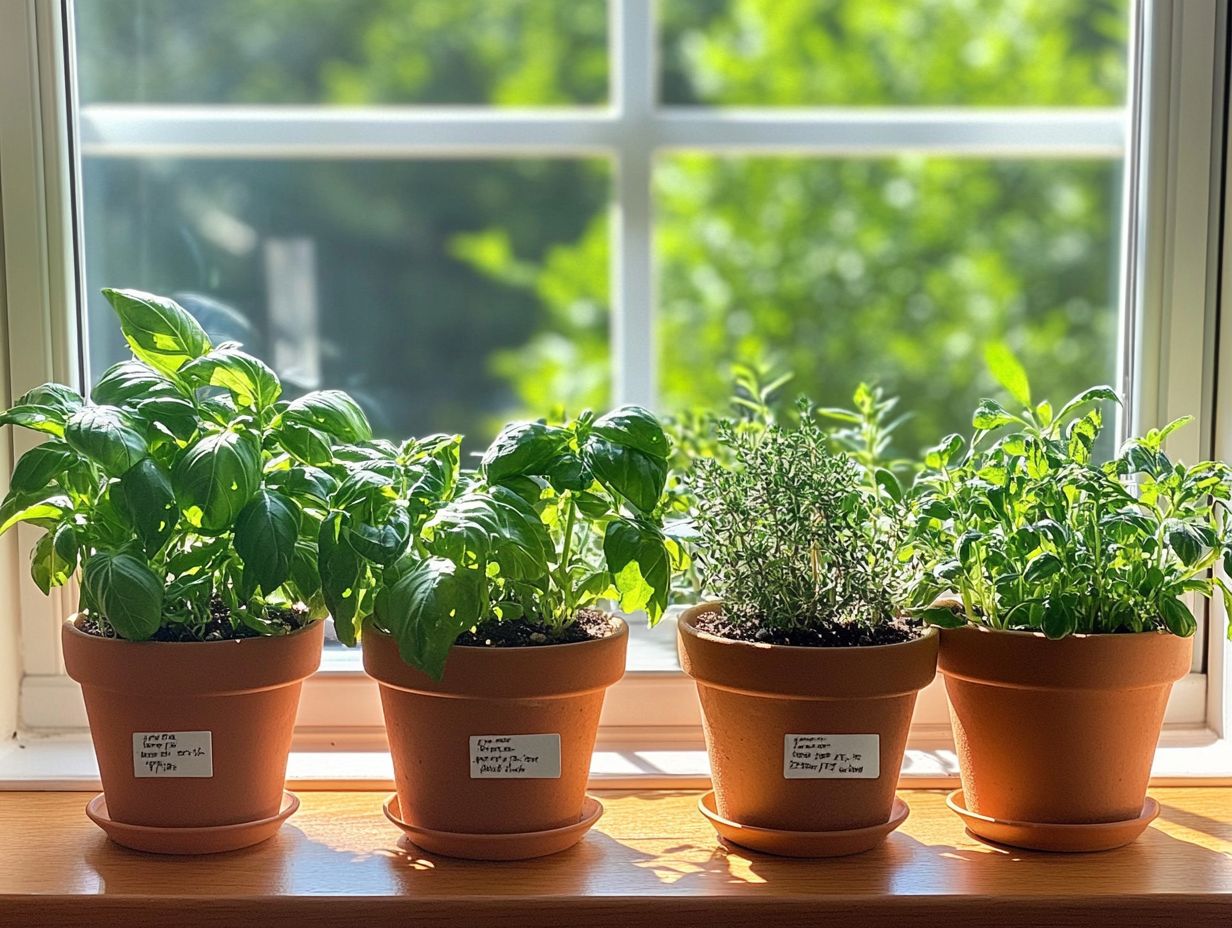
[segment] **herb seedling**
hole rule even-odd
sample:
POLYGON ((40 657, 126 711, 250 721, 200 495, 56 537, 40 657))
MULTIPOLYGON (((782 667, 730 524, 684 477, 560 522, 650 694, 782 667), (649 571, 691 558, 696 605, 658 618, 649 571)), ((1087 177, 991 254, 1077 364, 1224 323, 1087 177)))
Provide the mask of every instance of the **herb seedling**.
POLYGON ((1226 569, 1232 565, 1226 520, 1232 473, 1225 463, 1209 461, 1190 466, 1170 460, 1162 449, 1166 437, 1189 420, 1185 418, 1126 442, 1113 459, 1101 464, 1092 455, 1103 424, 1099 403, 1119 401, 1111 387, 1099 386, 1083 391, 1054 414, 1048 401, 1033 403, 1026 372, 1008 350, 996 345, 987 353, 991 369, 1021 410, 1013 413, 994 400, 983 400, 974 412, 972 440, 951 434, 929 453, 914 492, 914 545, 926 568, 911 598, 925 621, 947 626, 978 622, 993 628, 1042 630, 1051 639, 1071 634, 1165 630, 1180 636, 1193 635, 1197 622, 1182 597, 1191 592, 1209 597, 1217 586, 1227 599, 1229 588, 1209 571, 1222 556, 1226 569), (932 604, 939 593, 957 593, 963 613, 932 604))
POLYGON ((31 572, 43 592, 63 584, 81 567, 81 607, 102 633, 132 639, 194 640, 286 633, 301 623, 296 604, 309 604, 318 617, 322 606, 315 566, 317 529, 334 486, 333 444, 370 438, 369 422, 354 401, 338 391, 320 391, 286 402, 278 379, 270 368, 232 342, 214 346, 196 320, 173 300, 136 291, 104 289, 134 356, 103 373, 88 402, 69 387, 50 383, 30 391, 0 418, 0 423, 24 426, 51 436, 19 459, 0 511, 0 533, 24 522, 47 529, 33 550, 31 572))
POLYGON ((664 532, 661 516, 670 448, 661 426, 650 411, 627 405, 597 419, 587 412, 566 423, 524 422, 507 426, 488 449, 476 471, 458 470, 458 437, 437 437, 401 446, 357 448, 351 474, 339 488, 323 528, 321 565, 326 597, 343 641, 353 643, 360 623, 366 616, 396 639, 403 659, 439 679, 449 651, 460 635, 486 623, 522 621, 541 629, 546 641, 562 640, 583 612, 604 598, 616 599, 625 611, 645 610, 653 624, 666 608, 672 573, 688 562, 679 544, 664 532))

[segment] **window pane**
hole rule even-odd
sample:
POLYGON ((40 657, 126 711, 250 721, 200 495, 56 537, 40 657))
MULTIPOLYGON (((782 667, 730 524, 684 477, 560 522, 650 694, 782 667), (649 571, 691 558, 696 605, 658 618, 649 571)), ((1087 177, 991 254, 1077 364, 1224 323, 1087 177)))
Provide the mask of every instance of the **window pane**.
POLYGON ((126 354, 113 314, 97 292, 106 285, 176 294, 218 340, 233 338, 275 366, 291 393, 323 387, 346 388, 362 402, 379 434, 399 438, 442 431, 466 433, 470 449, 483 448, 506 418, 545 411, 551 403, 605 405, 609 394, 607 292, 609 171, 605 160, 533 160, 440 162, 175 160, 89 158, 84 165, 84 211, 92 377, 126 354), (581 349, 563 337, 564 316, 588 335, 581 349), (566 247, 580 241, 582 253, 561 261, 566 247))
POLYGON ((277 0, 81 0, 76 6, 81 103, 416 104, 488 104, 510 107, 605 103, 608 95, 607 17, 605 0, 277 0))
POLYGON ((971 412, 979 397, 1001 395, 982 361, 986 342, 1004 339, 1019 353, 1031 374, 1035 395, 1061 403, 1086 385, 1113 381, 1117 343, 1120 164, 1112 161, 1003 161, 910 157, 868 160, 731 157, 680 155, 661 160, 656 176, 659 288, 658 339, 663 407, 723 406, 732 362, 765 362, 795 374, 783 401, 805 392, 821 405, 847 405, 858 382, 873 377, 901 400, 910 417, 896 433, 895 451, 912 457, 950 431, 969 432, 971 412))
POLYGON ((760 0, 661 0, 662 94, 666 103, 759 106, 889 105, 1078 106, 1117 106, 1125 100, 1128 0, 760 0))

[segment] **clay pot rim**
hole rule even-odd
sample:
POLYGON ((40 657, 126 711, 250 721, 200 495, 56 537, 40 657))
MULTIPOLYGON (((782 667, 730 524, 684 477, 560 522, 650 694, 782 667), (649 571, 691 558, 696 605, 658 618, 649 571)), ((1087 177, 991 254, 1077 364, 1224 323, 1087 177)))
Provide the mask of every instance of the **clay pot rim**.
POLYGON ((697 629, 694 622, 701 614, 715 611, 722 606, 722 601, 712 600, 686 607, 676 620, 681 632, 698 639, 725 646, 747 647, 759 651, 773 651, 799 654, 812 653, 833 654, 856 651, 867 653, 885 652, 917 644, 928 639, 938 637, 938 628, 926 625, 922 634, 900 642, 877 645, 829 645, 823 646, 789 645, 761 642, 752 642, 722 637, 697 629))
POLYGON ((457 699, 547 699, 605 690, 625 674, 629 625, 621 616, 611 612, 607 614, 613 632, 603 637, 576 642, 520 647, 491 647, 451 646, 442 679, 436 680, 402 660, 392 635, 371 624, 365 627, 362 638, 381 642, 377 646, 363 648, 364 671, 382 686, 407 692, 457 699))
POLYGON ((212 648, 217 649, 221 646, 244 644, 248 643, 250 647, 257 642, 271 640, 285 641, 313 631, 324 620, 312 620, 287 635, 260 635, 244 638, 237 638, 212 641, 134 641, 118 637, 110 638, 90 634, 80 629, 77 623, 83 618, 80 612, 74 612, 62 622, 66 632, 75 637, 105 646, 140 646, 144 647, 155 646, 174 647, 178 649, 197 649, 212 648))
POLYGON ((1053 642, 1059 642, 1075 640, 1098 640, 1129 639, 1157 635, 1178 638, 1193 637, 1176 635, 1165 629, 1148 629, 1136 632, 1110 632, 1072 633, 1058 639, 1050 639, 1041 630, 1025 629, 1000 629, 977 622, 973 624, 969 622, 943 631, 950 632, 970 631, 1025 638, 1035 638, 1053 642))

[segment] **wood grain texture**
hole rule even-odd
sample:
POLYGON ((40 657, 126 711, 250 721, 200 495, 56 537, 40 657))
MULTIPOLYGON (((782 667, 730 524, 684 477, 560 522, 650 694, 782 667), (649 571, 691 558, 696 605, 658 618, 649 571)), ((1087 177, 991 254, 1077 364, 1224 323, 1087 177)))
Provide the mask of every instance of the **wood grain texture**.
POLYGON ((343 926, 576 926, 616 928, 644 925, 775 928, 800 925, 913 926, 1144 926, 1232 927, 1232 788, 1178 788, 1154 790, 1163 815, 1134 845, 1102 854, 1054 855, 992 847, 966 834, 938 791, 904 791, 913 814, 885 846, 861 856, 825 861, 785 860, 722 847, 696 809, 697 792, 600 793, 608 812, 582 844, 560 855, 533 861, 487 864, 428 857, 409 844, 382 818, 378 793, 304 792, 302 808, 277 837, 255 848, 216 857, 162 859, 113 846, 83 815, 87 793, 0 793, 0 926, 82 925, 131 928, 150 926, 343 926))

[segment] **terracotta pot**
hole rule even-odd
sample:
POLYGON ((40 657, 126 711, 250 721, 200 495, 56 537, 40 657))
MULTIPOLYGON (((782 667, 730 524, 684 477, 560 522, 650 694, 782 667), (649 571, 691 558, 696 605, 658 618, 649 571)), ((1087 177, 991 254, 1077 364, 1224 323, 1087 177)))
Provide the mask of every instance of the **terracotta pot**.
POLYGON ((479 834, 514 834, 544 831, 576 824, 580 818, 605 690, 623 676, 629 628, 622 620, 612 617, 613 633, 604 638, 579 643, 521 648, 452 647, 441 682, 403 663, 392 637, 372 627, 366 628, 362 639, 365 670, 379 682, 402 820, 415 828, 439 832, 479 834), (538 761, 520 765, 525 778, 505 778, 513 771, 500 769, 500 750, 534 754, 538 761), (511 736, 544 736, 491 745, 489 739, 511 736))
POLYGON ((286 636, 212 642, 134 642, 96 637, 78 630, 72 618, 61 627, 66 672, 82 686, 109 816, 123 824, 158 827, 203 827, 245 823, 277 816, 282 805, 285 773, 302 682, 320 666, 324 623, 317 623, 286 636), (176 733, 174 741, 152 736, 176 733))
POLYGON ((916 695, 935 676, 938 644, 934 630, 902 644, 862 647, 800 647, 739 642, 699 631, 695 625, 702 615, 722 608, 717 602, 686 609, 678 623, 681 664, 697 682, 718 815, 745 826, 792 831, 833 831, 863 828, 886 823, 890 817, 916 695), (836 754, 862 753, 860 762, 832 767, 836 754))
POLYGON ((1138 817, 1142 811, 1153 758, 1172 684, 1189 672, 1193 640, 1164 633, 1077 635, 1051 641, 1039 633, 995 630, 971 626, 941 631, 940 669, 945 679, 966 807, 979 815, 1016 822, 1077 824, 1117 822, 1138 817))

